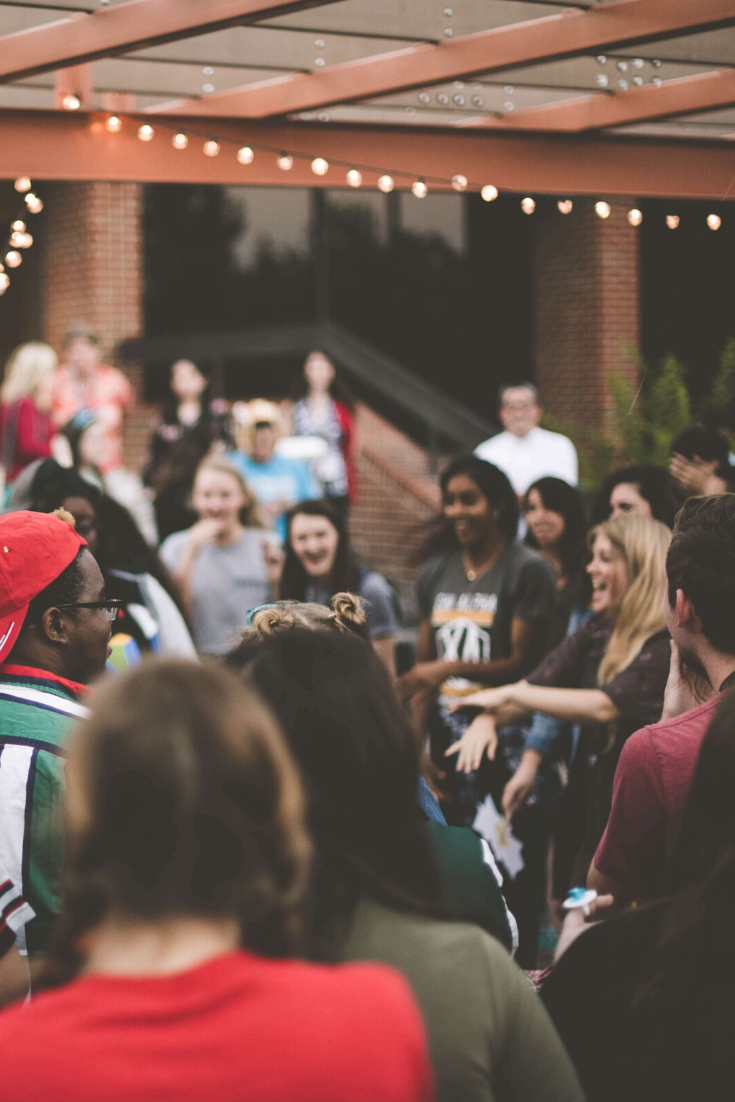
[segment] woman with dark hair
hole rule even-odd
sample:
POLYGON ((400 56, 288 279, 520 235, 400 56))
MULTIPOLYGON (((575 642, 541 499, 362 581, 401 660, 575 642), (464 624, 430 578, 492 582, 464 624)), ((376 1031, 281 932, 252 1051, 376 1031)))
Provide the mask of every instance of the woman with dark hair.
POLYGON ((113 642, 113 664, 128 664, 147 651, 190 657, 196 652, 179 604, 178 594, 165 566, 154 549, 147 544, 129 512, 119 503, 93 486, 72 469, 63 468, 53 460, 45 460, 38 466, 30 486, 30 500, 26 507, 39 512, 51 512, 62 506, 75 518, 77 531, 85 538, 103 573, 107 596, 124 601, 113 642))
POLYGON ((383 576, 360 566, 354 556, 343 515, 330 500, 306 500, 293 507, 286 516, 287 532, 286 551, 279 589, 281 599, 328 605, 334 594, 346 591, 358 593, 367 604, 367 631, 374 648, 391 672, 395 672, 395 637, 399 627, 396 593, 383 576))
POLYGON ((648 1102, 657 1098, 685 1102, 699 1098, 719 1102, 732 1097, 732 1042, 735 1019, 735 815, 735 692, 726 693, 704 740, 670 874, 671 895, 663 901, 636 909, 586 928, 578 915, 567 923, 581 932, 558 962, 543 989, 543 997, 577 1067, 590 1102, 648 1102))
POLYGON ((274 720, 255 695, 223 669, 171 660, 147 665, 109 683, 96 695, 91 716, 78 728, 69 748, 65 888, 60 921, 46 968, 45 984, 66 986, 37 995, 29 1006, 6 1011, 0 1021, 0 1056, 7 1096, 73 1102, 165 1098, 185 1102, 256 1102, 336 1102, 347 1097, 365 1102, 429 1102, 432 1092, 421 1023, 406 983, 386 969, 320 966, 270 957, 291 957, 300 947, 302 897, 308 880, 310 853, 300 782, 274 720))
POLYGON ((170 396, 164 405, 160 419, 153 431, 143 477, 146 484, 155 490, 155 513, 161 542, 170 534, 189 528, 197 519, 189 503, 196 468, 215 445, 221 445, 223 453, 231 445, 226 401, 209 397, 209 380, 191 360, 181 359, 172 364, 170 375, 170 396))
POLYGON ((363 639, 334 631, 306 631, 297 627, 280 631, 257 646, 245 674, 278 717, 309 794, 308 821, 316 849, 307 950, 316 959, 381 961, 398 968, 409 981, 423 1013, 441 1102, 490 1101, 507 1089, 516 1100, 573 1101, 581 1096, 565 1055, 527 984, 503 948, 479 927, 436 919, 440 883, 430 838, 417 808, 418 750, 415 735, 395 699, 387 672, 363 639))
POLYGON ((342 515, 346 516, 351 502, 355 496, 355 472, 353 454, 354 418, 352 401, 337 378, 333 363, 322 351, 310 352, 304 364, 303 379, 298 400, 292 410, 294 436, 320 436, 327 444, 327 452, 315 462, 315 471, 325 497, 329 498, 342 515))
POLYGON ((655 518, 673 529, 674 519, 684 500, 675 480, 666 469, 650 464, 641 464, 618 469, 611 473, 604 481, 595 499, 592 518, 595 525, 609 518, 632 515, 655 518))

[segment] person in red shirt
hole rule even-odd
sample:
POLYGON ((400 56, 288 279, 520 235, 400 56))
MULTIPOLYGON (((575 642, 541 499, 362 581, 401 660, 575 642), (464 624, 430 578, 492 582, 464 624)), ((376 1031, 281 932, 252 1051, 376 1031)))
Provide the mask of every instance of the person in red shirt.
POLYGON ((32 341, 17 347, 8 359, 0 394, 0 458, 6 483, 11 484, 24 468, 36 460, 49 457, 52 453, 51 441, 56 431, 49 418, 57 361, 55 350, 42 342, 32 341))
POLYGON ((431 1102, 433 1090, 422 1023, 406 982, 396 973, 380 965, 315 965, 285 959, 299 948, 302 901, 309 878, 310 853, 300 781, 276 724, 255 696, 226 670, 176 659, 153 660, 107 683, 96 696, 90 718, 78 727, 68 749, 67 878, 62 913, 42 982, 62 985, 0 1015, 0 1063, 3 1068, 3 1095, 29 1102, 139 1102, 262 1102, 431 1102))
POLYGON ((672 640, 672 657, 661 722, 639 729, 625 744, 616 770, 611 811, 607 827, 590 867, 586 884, 599 892, 612 894, 618 903, 654 897, 667 888, 667 867, 677 840, 702 741, 716 711, 722 691, 735 683, 735 494, 690 498, 678 515, 666 563, 668 586, 663 609, 672 640))

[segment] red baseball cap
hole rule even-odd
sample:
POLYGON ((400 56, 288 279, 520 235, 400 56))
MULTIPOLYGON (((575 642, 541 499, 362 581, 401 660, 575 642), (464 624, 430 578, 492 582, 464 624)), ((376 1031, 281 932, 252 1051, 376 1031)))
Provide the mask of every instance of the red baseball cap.
POLYGON ((72 525, 54 515, 28 511, 19 511, 0 516, 0 663, 5 661, 16 641, 25 620, 30 602, 49 585, 72 563, 80 548, 87 545, 86 540, 77 533, 72 525))

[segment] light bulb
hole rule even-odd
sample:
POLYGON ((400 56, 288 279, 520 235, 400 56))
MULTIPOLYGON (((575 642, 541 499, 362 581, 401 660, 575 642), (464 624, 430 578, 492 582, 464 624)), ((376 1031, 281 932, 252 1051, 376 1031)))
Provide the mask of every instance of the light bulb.
POLYGON ((106 120, 106 129, 111 133, 118 133, 122 127, 122 122, 118 116, 112 115, 106 120))
POLYGON ((712 213, 707 216, 707 225, 711 230, 715 231, 719 229, 721 225, 721 218, 719 215, 712 213))
POLYGON ((26 206, 30 213, 35 214, 39 214, 43 209, 44 205, 41 199, 30 191, 25 197, 26 206))
POLYGON ((467 177, 461 174, 458 174, 453 176, 451 183, 452 188, 457 191, 464 191, 468 185, 467 177))
POLYGON ((566 215, 572 212, 573 206, 573 202, 568 199, 563 200, 559 200, 557 203, 557 207, 560 213, 566 215))
POLYGON ((361 186, 363 179, 362 174, 359 170, 351 169, 347 172, 346 177, 347 182, 352 188, 357 188, 361 186))
POLYGON ((414 196, 418 198, 423 198, 427 195, 428 189, 426 183, 422 180, 418 179, 413 183, 411 189, 414 196))
POLYGON ((627 61, 621 60, 617 62, 617 67, 619 71, 624 72, 628 71, 628 65, 627 61))
POLYGON ((210 157, 214 157, 218 155, 220 151, 220 144, 215 140, 206 140, 203 146, 203 151, 206 156, 210 157))
POLYGON ((141 141, 148 142, 152 140, 154 136, 154 132, 153 127, 148 124, 143 124, 138 131, 138 137, 141 141))
POLYGON ((603 73, 598 73, 596 76, 596 82, 598 86, 603 88, 607 87, 609 83, 609 79, 607 75, 603 73))
POLYGON ((491 202, 498 198, 498 189, 494 185, 488 184, 483 186, 480 193, 483 200, 487 202, 491 202))
POLYGON ((15 249, 22 249, 29 248, 33 243, 33 239, 32 235, 26 232, 19 232, 15 231, 10 235, 9 244, 15 249))
POLYGON ((10 280, 8 275, 4 271, 0 273, 0 294, 4 294, 10 284, 10 280))
POLYGON ((329 166, 328 162, 323 157, 317 157, 312 160, 311 165, 311 169, 314 174, 318 176, 324 176, 328 172, 329 166))
POLYGON ((678 228, 680 221, 680 216, 676 215, 666 215, 666 224, 669 229, 674 229, 678 228))
POLYGON ((603 219, 608 218, 611 212, 611 207, 606 201, 598 201, 595 205, 595 211, 598 216, 603 219))
POLYGON ((22 257, 20 253, 14 250, 10 250, 5 255, 4 259, 9 268, 17 268, 22 262, 22 257))
POLYGON ((254 159, 254 154, 252 149, 248 146, 243 146, 237 150, 236 158, 239 163, 244 165, 248 165, 252 163, 254 159))
POLYGON ((630 209, 627 214, 627 219, 630 225, 636 227, 642 224, 643 217, 642 212, 636 208, 630 209))
POLYGON ((181 132, 175 134, 172 139, 172 145, 177 150, 183 150, 187 148, 189 140, 187 135, 181 132))
POLYGON ((11 230, 23 233, 26 229, 26 223, 21 220, 17 220, 12 223, 11 230))
POLYGON ((597 55, 597 59, 596 57, 597 62, 601 65, 605 65, 607 61, 607 59, 606 55, 597 55))
POLYGON ((22 193, 30 191, 32 184, 30 178, 23 176, 16 179, 14 183, 14 187, 17 192, 22 193))
POLYGON ((525 214, 530 215, 535 211, 536 204, 532 197, 524 197, 521 202, 521 209, 525 214))
POLYGON ((277 160, 277 164, 280 169, 284 171, 289 171, 293 168, 294 160, 293 156, 286 152, 279 154, 277 160))
POLYGON ((388 173, 380 176, 377 182, 378 188, 384 193, 390 193, 394 187, 394 180, 388 173))
POLYGON ((62 107, 64 110, 73 111, 78 110, 81 106, 81 100, 79 96, 75 94, 66 94, 62 100, 62 107))

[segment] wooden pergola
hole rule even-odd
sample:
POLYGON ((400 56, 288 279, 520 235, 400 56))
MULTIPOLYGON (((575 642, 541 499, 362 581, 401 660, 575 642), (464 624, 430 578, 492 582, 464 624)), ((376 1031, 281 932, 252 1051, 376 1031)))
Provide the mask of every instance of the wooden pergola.
POLYGON ((351 168, 368 188, 387 175, 397 189, 425 180, 429 189, 494 187, 517 192, 724 199, 735 192, 735 0, 559 0, 108 0, 38 0, 0 5, 0 167, 5 178, 167 181, 342 187, 351 168), (329 164, 324 175, 315 175, 311 162, 318 156, 329 164), (185 149, 172 144, 177 132, 188 137, 185 149), (219 144, 214 156, 204 153, 206 141, 219 144), (244 146, 253 150, 252 158, 236 156, 244 146))

